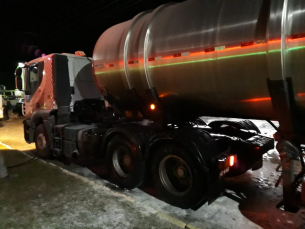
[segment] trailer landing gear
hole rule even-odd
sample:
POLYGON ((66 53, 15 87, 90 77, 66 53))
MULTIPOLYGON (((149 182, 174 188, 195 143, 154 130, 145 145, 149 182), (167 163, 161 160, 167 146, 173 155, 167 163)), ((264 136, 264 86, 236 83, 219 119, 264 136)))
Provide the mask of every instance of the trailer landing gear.
POLYGON ((305 173, 304 163, 302 163, 302 169, 296 176, 294 172, 295 162, 297 159, 303 160, 302 154, 298 148, 292 143, 288 141, 279 141, 276 147, 280 154, 281 160, 280 165, 276 168, 277 172, 281 166, 282 168, 282 173, 276 184, 277 187, 282 179, 283 193, 283 199, 277 206, 279 209, 295 213, 301 208, 299 207, 305 207, 304 202, 305 204, 305 182, 303 181, 305 173), (302 184, 301 192, 297 189, 302 184))

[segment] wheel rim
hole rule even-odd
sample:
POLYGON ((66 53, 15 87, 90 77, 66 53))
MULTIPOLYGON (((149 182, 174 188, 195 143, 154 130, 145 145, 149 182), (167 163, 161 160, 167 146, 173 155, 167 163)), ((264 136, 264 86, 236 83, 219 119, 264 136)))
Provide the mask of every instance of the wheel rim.
POLYGON ((193 182, 192 174, 190 169, 187 163, 181 158, 177 156, 173 155, 166 156, 168 157, 163 158, 159 165, 159 173, 160 179, 163 185, 166 189, 169 192, 174 195, 178 196, 182 196, 187 194, 190 190, 192 188, 193 182))
POLYGON ((40 150, 44 150, 46 147, 46 140, 44 135, 43 134, 39 134, 37 137, 37 141, 36 142, 37 144, 37 148, 40 150))
POLYGON ((124 147, 119 147, 114 151, 113 155, 112 160, 115 171, 121 176, 123 177, 127 177, 131 172, 133 167, 132 156, 128 149, 127 149, 124 147))

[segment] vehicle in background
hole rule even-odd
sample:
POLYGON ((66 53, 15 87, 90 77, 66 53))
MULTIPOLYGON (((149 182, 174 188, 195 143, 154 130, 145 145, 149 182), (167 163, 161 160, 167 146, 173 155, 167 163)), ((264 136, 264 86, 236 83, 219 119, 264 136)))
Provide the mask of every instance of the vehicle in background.
MULTIPOLYGON (((3 97, 4 101, 10 100, 8 101, 10 101, 12 106, 15 106, 21 98, 24 98, 24 92, 17 89, 13 90, 7 90, 3 91, 3 97)), ((6 105, 6 102, 5 103, 6 105)))
POLYGON ((24 92, 25 91, 16 89, 12 90, 6 90, 6 88, 4 85, 0 85, 0 93, 1 99, 0 110, 1 108, 0 115, 0 119, 4 118, 8 120, 23 115, 24 105, 22 105, 24 100, 24 92), (10 103, 10 107, 6 113, 7 108, 6 108, 8 100, 10 103))

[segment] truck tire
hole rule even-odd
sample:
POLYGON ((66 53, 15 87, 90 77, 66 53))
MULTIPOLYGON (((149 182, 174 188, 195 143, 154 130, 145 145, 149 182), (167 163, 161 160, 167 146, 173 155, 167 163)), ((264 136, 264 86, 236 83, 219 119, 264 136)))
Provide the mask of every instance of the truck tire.
POLYGON ((52 153, 50 147, 49 138, 48 140, 47 132, 46 128, 44 124, 39 124, 36 129, 35 132, 35 143, 36 149, 35 154, 40 157, 46 159, 51 159, 52 157, 52 153))
POLYGON ((198 117, 197 119, 196 117, 195 123, 198 125, 204 125, 204 126, 208 124, 200 117, 198 117))
POLYGON ((110 181, 122 188, 131 189, 135 188, 141 185, 143 181, 145 170, 145 163, 141 160, 141 155, 137 148, 131 140, 124 136, 116 135, 110 140, 107 146, 106 155, 106 160, 107 164, 110 174, 110 181))
POLYGON ((199 166, 186 149, 171 144, 167 144, 157 150, 154 154, 152 165, 152 175, 157 194, 157 197, 170 204, 185 209, 191 208, 195 206, 205 197, 204 180, 199 166))
POLYGON ((255 131, 259 134, 261 133, 259 129, 252 121, 248 120, 234 121, 229 121, 224 120, 220 121, 213 121, 208 124, 211 127, 215 129, 220 129, 223 124, 227 125, 232 126, 238 129, 250 130, 254 130, 255 131))
POLYGON ((206 122, 201 118, 199 117, 197 118, 193 121, 192 121, 189 123, 194 125, 192 126, 203 125, 201 126, 206 126, 207 125, 206 122))
POLYGON ((253 130, 257 132, 259 134, 262 132, 259 129, 252 121, 248 120, 243 120, 238 122, 242 128, 243 129, 249 130, 253 130))

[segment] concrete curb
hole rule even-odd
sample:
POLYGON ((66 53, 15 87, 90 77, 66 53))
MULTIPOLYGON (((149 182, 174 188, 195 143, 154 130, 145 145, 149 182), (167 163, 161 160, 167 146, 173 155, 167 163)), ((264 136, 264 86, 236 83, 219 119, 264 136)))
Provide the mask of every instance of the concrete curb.
POLYGON ((191 225, 186 225, 186 227, 184 228, 189 229, 200 229, 196 227, 191 225))
POLYGON ((182 221, 178 219, 168 215, 162 212, 158 211, 157 212, 158 217, 171 223, 172 224, 177 226, 181 228, 186 228, 186 223, 185 223, 182 221))
POLYGON ((179 228, 188 229, 200 229, 191 225, 189 225, 180 220, 176 218, 159 211, 157 211, 157 213, 158 217, 159 217, 164 220, 170 223, 179 227, 179 228))

